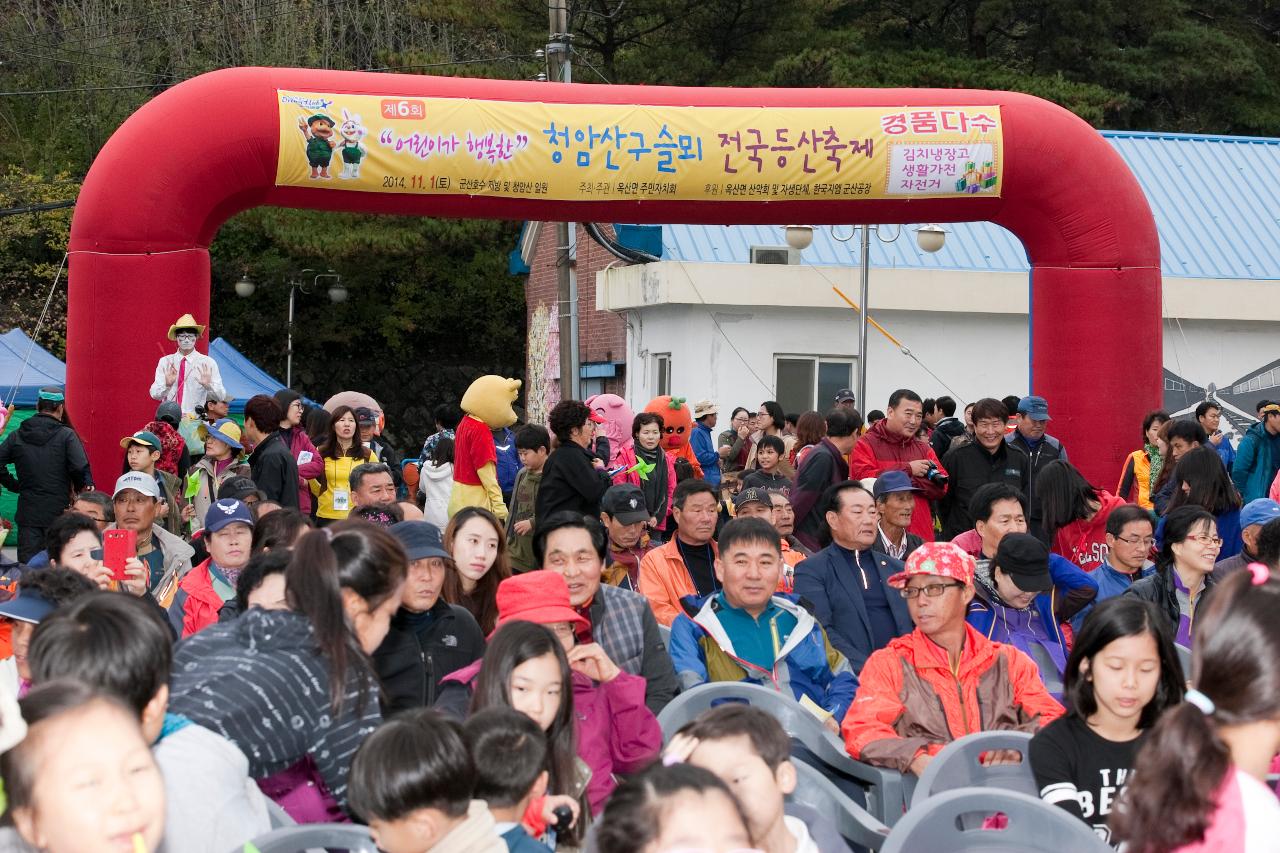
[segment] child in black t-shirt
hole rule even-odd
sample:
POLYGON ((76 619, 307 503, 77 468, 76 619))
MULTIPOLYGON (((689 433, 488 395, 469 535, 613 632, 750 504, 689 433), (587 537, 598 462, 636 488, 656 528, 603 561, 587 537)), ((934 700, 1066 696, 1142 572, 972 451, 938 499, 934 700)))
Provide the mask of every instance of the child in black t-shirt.
POLYGON ((1130 596, 1121 596, 1099 603, 1085 621, 1073 647, 1064 678, 1064 697, 1070 712, 1037 732, 1030 744, 1030 759, 1041 798, 1083 819, 1104 841, 1111 841, 1107 820, 1135 763, 1146 733, 1165 709, 1182 701, 1184 691, 1183 676, 1168 625, 1152 604, 1130 596))

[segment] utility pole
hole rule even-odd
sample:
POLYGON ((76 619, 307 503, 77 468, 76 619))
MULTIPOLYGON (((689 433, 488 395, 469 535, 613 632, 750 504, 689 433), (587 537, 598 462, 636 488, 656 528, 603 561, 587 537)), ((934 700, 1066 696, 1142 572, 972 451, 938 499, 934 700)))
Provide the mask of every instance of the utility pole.
MULTIPOLYGON (((558 320, 561 399, 580 399, 579 391, 580 373, 579 364, 578 297, 575 266, 576 256, 574 249, 576 234, 576 223, 561 222, 556 224, 558 291, 558 320)), ((549 82, 572 83, 570 36, 568 32, 567 0, 548 0, 549 20, 549 41, 546 48, 549 82)))

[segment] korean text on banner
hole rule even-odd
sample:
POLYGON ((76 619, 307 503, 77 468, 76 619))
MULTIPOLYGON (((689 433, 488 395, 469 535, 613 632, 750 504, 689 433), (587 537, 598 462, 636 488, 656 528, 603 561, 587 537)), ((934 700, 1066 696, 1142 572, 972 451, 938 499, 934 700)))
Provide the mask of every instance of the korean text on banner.
POLYGON ((1002 175, 1002 127, 999 107, 833 108, 658 107, 641 105, 555 104, 439 98, 408 98, 279 91, 280 143, 276 184, 380 192, 581 200, 747 200, 985 196, 1000 196, 1002 175))

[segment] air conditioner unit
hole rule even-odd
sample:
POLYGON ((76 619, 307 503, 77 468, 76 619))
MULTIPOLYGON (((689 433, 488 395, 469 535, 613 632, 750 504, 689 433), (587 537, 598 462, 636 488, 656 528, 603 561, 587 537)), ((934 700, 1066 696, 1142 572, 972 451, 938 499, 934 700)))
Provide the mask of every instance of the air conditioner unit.
POLYGON ((799 250, 784 246, 751 246, 750 251, 750 262, 754 264, 799 265, 801 254, 799 250))

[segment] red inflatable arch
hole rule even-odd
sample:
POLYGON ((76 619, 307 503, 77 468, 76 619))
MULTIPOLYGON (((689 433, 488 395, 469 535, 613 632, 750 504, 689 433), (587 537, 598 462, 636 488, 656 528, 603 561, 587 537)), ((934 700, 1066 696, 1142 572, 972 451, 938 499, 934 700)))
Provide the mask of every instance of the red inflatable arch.
MULTIPOLYGON (((222 223, 236 213, 258 205, 430 216, 652 223, 903 223, 990 220, 1019 236, 1032 264, 1031 337, 1034 391, 1051 400, 1054 427, 1087 477, 1106 486, 1135 441, 1141 417, 1162 399, 1159 244, 1151 209, 1131 172, 1101 136, 1073 114, 1045 101, 1015 93, 966 90, 888 89, 698 89, 534 83, 291 69, 243 68, 212 72, 167 90, 130 117, 105 145, 85 180, 72 223, 68 331, 68 394, 97 476, 105 486, 119 465, 119 431, 151 419, 155 404, 146 395, 158 354, 155 345, 175 318, 188 311, 207 323, 210 303, 209 246, 222 223), (579 104, 757 107, 885 107, 998 105, 1003 127, 1002 194, 998 197, 866 200, 676 201, 559 201, 456 195, 387 194, 275 185, 281 133, 278 89, 345 94, 579 104)), ((1004 357, 1000 341, 991 341, 991 357, 1004 357)))

